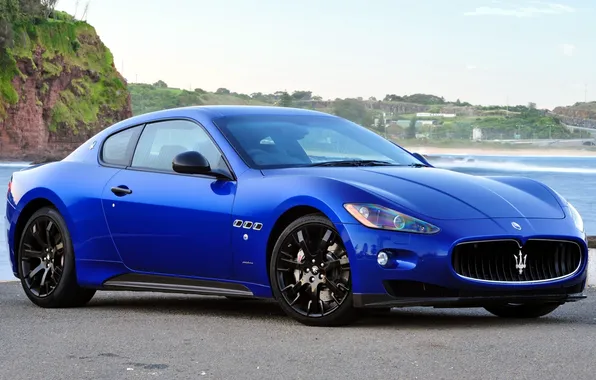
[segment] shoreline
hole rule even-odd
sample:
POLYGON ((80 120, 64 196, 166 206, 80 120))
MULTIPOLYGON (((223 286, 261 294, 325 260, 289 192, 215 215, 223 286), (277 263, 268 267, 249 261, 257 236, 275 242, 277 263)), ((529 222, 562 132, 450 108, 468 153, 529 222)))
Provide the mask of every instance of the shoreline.
POLYGON ((551 148, 545 148, 537 149, 533 148, 527 149, 502 149, 491 147, 471 147, 467 148, 461 147, 452 147, 412 146, 403 146, 406 150, 426 155, 434 155, 489 156, 514 156, 559 157, 596 157, 596 151, 592 151, 575 149, 551 148))

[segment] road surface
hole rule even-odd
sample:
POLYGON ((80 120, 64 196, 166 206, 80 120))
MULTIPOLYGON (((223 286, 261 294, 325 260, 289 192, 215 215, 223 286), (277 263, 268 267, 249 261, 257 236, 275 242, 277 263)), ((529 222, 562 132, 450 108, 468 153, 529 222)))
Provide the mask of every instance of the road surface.
POLYGON ((386 316, 371 317, 351 327, 333 328, 316 328, 303 326, 286 317, 274 303, 263 301, 231 301, 224 298, 138 293, 99 292, 87 307, 77 309, 45 310, 33 306, 16 283, 0 283, 0 379, 230 379, 442 379, 596 379, 596 290, 587 291, 589 298, 578 303, 565 305, 546 318, 529 321, 510 321, 497 318, 479 309, 449 310, 416 308, 395 310, 386 316))

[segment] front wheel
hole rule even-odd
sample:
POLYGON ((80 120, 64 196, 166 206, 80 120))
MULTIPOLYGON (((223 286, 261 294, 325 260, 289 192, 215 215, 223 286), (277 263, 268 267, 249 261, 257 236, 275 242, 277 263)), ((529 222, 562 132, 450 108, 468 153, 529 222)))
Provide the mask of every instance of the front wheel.
POLYGON ((19 275, 23 289, 30 300, 38 306, 46 308, 69 307, 81 306, 90 301, 95 294, 95 290, 81 288, 77 283, 73 248, 69 232, 65 222, 59 212, 52 208, 44 207, 33 214, 28 221, 22 233, 17 253, 19 275))
POLYGON ((486 306, 485 309, 492 314, 504 318, 538 318, 549 314, 559 307, 561 304, 506 304, 504 305, 486 306))
POLYGON ((331 222, 322 215, 309 215, 300 218, 289 225, 279 236, 273 250, 270 265, 270 276, 273 294, 286 314, 303 324, 317 326, 337 326, 351 323, 356 319, 357 313, 352 304, 351 275, 349 259, 344 245, 338 233, 331 222))

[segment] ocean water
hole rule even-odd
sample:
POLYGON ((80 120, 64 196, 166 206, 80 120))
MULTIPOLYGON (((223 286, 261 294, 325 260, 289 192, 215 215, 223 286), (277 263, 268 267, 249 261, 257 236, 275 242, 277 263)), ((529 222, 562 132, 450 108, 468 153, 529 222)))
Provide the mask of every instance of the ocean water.
MULTIPOLYGON (((596 182, 596 157, 555 157, 515 156, 482 156, 460 155, 442 155, 440 156, 430 156, 429 160, 434 166, 475 175, 508 175, 528 177, 542 182, 548 185, 570 201, 582 215, 588 235, 596 235, 596 182)), ((10 267, 3 223, 5 208, 4 198, 8 181, 12 173, 27 165, 26 163, 0 163, 0 218, 2 229, 0 233, 0 280, 14 280, 10 267)))

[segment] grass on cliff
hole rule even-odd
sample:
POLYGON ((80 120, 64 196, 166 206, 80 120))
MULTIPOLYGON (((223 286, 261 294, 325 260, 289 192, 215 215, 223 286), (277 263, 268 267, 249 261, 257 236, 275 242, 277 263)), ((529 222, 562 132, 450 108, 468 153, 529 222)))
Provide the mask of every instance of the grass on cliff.
POLYGON ((13 78, 19 74, 14 58, 6 51, 0 50, 0 121, 6 114, 6 105, 15 105, 18 101, 18 94, 12 84, 13 78))
MULTIPOLYGON (((18 100, 18 93, 11 83, 15 77, 27 78, 18 68, 17 61, 29 61, 44 83, 41 90, 42 97, 48 92, 48 84, 62 75, 72 75, 74 79, 68 88, 61 92, 59 98, 53 108, 49 125, 50 131, 56 131, 62 126, 66 126, 76 134, 78 126, 96 123, 102 107, 108 107, 113 110, 119 110, 126 107, 128 98, 127 88, 114 67, 113 56, 107 47, 102 43, 93 27, 85 22, 76 20, 66 13, 57 11, 51 19, 14 24, 14 47, 4 50, 4 56, 0 55, 2 65, 0 71, 0 113, 2 109, 2 99, 9 104, 15 104, 18 100), (41 51, 41 61, 35 56, 41 51)), ((104 120, 108 125, 113 120, 104 120)))
POLYGON ((160 110, 181 107, 203 105, 224 105, 228 104, 237 105, 266 105, 267 103, 231 94, 219 94, 206 92, 199 89, 192 91, 175 88, 161 87, 148 84, 136 84, 132 83, 128 85, 131 96, 133 114, 137 115, 160 110))

